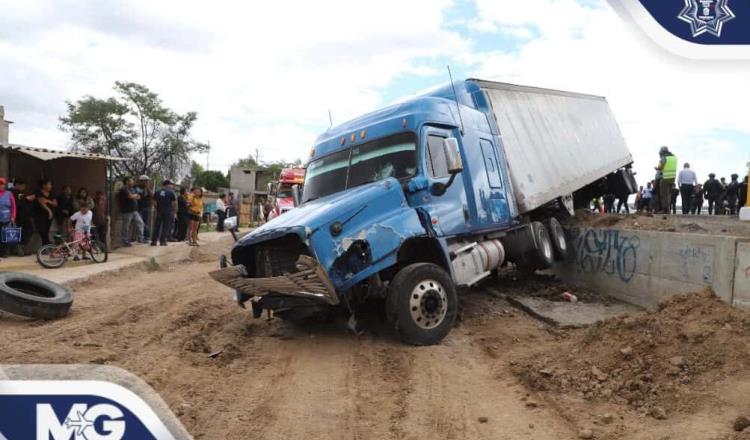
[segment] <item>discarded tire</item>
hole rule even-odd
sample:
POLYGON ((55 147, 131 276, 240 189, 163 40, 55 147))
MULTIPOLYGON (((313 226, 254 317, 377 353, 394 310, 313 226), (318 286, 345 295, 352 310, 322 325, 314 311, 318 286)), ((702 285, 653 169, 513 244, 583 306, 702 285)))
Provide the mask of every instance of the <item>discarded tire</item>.
POLYGON ((5 272, 0 274, 0 310, 19 315, 33 318, 52 319, 63 317, 67 315, 73 302, 73 296, 70 290, 58 284, 42 278, 22 273, 5 272))

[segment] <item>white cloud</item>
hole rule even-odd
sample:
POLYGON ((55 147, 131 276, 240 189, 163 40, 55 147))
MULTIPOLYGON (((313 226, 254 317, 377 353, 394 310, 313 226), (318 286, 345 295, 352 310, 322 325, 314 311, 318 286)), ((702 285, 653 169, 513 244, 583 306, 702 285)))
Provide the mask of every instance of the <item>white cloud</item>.
POLYGON ((328 126, 328 109, 332 110, 337 123, 382 105, 382 90, 400 75, 429 76, 437 72, 420 60, 467 51, 468 42, 453 32, 441 29, 443 10, 450 5, 450 0, 404 2, 385 0, 372 7, 344 0, 309 2, 284 1, 266 2, 152 2, 141 0, 111 10, 110 5, 94 1, 78 3, 50 2, 44 5, 8 4, 0 0, 0 36, 0 104, 5 104, 8 117, 16 121, 11 134, 14 142, 61 148, 67 145, 66 135, 58 131, 56 117, 64 112, 64 100, 76 100, 84 95, 109 96, 114 80, 139 81, 160 94, 166 103, 179 111, 197 110, 200 115, 194 136, 211 142, 210 162, 223 168, 260 147, 263 160, 306 158, 317 135, 328 126))
POLYGON ((471 19, 449 15, 452 0, 418 1, 386 0, 373 4, 341 0, 252 2, 136 1, 116 5, 94 1, 50 0, 46 2, 17 2, 0 0, 0 98, 14 124, 11 135, 15 142, 63 149, 69 141, 57 128, 57 117, 64 112, 64 100, 76 100, 84 95, 109 96, 115 80, 142 82, 160 94, 167 104, 179 111, 199 111, 195 137, 212 143, 210 162, 221 169, 260 146, 263 160, 305 158, 317 135, 327 127, 330 108, 337 123, 387 104, 383 97, 394 81, 416 76, 434 78, 434 84, 444 82, 444 59, 473 76, 606 95, 635 157, 641 180, 650 176, 659 145, 670 145, 681 161, 688 160, 702 176, 711 170, 728 175, 750 156, 750 145, 738 144, 750 138, 744 103, 750 102, 750 81, 745 66, 679 61, 644 43, 602 2, 589 7, 567 0, 476 0, 477 16, 471 19), (490 52, 473 52, 469 34, 491 39, 475 47, 487 48, 495 37, 500 47, 490 52), (523 42, 509 48, 507 35, 523 42), (727 136, 728 129, 742 134, 727 136))
POLYGON ((750 144, 740 145, 738 139, 750 140, 750 128, 747 124, 746 103, 750 101, 750 85, 745 66, 681 61, 644 42, 603 1, 597 6, 587 7, 573 0, 527 0, 521 8, 512 0, 477 0, 479 15, 485 23, 492 22, 499 30, 506 26, 535 29, 540 35, 512 52, 495 52, 491 54, 474 54, 466 61, 476 63, 477 75, 490 79, 604 95, 609 101, 634 156, 640 181, 652 178, 660 145, 669 145, 681 162, 689 160, 701 177, 712 171, 728 177, 731 172, 742 172, 750 151, 750 144), (742 135, 728 136, 726 130, 735 130, 742 135))

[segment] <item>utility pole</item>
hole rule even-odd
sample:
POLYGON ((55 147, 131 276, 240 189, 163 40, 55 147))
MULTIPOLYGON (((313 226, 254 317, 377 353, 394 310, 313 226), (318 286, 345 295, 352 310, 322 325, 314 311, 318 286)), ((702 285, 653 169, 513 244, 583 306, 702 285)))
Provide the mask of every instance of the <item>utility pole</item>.
POLYGON ((257 146, 255 149, 255 158, 256 166, 258 167, 260 166, 259 159, 259 149, 257 146))
POLYGON ((210 142, 211 141, 207 142, 208 148, 206 154, 206 171, 210 170, 209 169, 209 162, 210 146, 210 142))

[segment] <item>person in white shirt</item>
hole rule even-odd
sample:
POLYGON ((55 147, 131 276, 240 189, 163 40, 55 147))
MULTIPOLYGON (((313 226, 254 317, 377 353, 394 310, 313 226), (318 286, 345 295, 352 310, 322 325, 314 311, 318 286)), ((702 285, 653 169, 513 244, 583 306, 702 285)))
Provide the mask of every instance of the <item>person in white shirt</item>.
MULTIPOLYGON (((75 223, 74 237, 74 241, 78 242, 89 236, 93 219, 93 215, 88 204, 81 204, 78 211, 73 214, 70 218, 71 221, 75 223)), ((83 259, 90 259, 85 255, 88 249, 84 248, 83 243, 78 243, 78 251, 83 255, 83 259)), ((78 261, 80 259, 79 255, 75 255, 74 261, 78 261)))
POLYGON ((679 171, 677 181, 681 197, 682 212, 684 216, 690 213, 693 197, 695 185, 698 183, 696 173, 691 169, 689 163, 685 163, 683 169, 679 171))
POLYGON ((641 199, 639 211, 646 210, 647 212, 651 212, 652 207, 651 205, 653 192, 652 183, 648 181, 646 188, 643 189, 641 193, 641 199))
POLYGON ((225 202, 226 196, 225 194, 220 194, 218 199, 216 201, 216 213, 218 217, 217 224, 216 228, 217 232, 224 232, 224 220, 226 219, 227 215, 225 202))

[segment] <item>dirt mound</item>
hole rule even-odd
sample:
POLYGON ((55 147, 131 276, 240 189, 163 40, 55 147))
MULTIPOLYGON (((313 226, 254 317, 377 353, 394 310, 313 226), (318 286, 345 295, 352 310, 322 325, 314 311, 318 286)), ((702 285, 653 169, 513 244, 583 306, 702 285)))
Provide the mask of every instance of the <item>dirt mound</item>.
POLYGON ((619 229, 704 234, 709 235, 750 236, 750 223, 738 221, 735 217, 721 216, 663 215, 656 215, 644 212, 627 215, 619 214, 596 214, 586 210, 577 210, 574 217, 569 218, 563 222, 565 226, 584 228, 607 228, 615 226, 619 229))
POLYGON ((630 406, 643 413, 658 419, 666 418, 670 413, 694 410, 701 403, 700 392, 729 376, 748 370, 750 359, 750 313, 732 308, 718 299, 710 291, 676 297, 663 303, 657 312, 616 318, 599 323, 586 330, 575 333, 555 350, 534 354, 512 364, 514 373, 532 390, 565 393, 577 393, 586 400, 597 400, 630 406))
POLYGON ((218 261, 218 254, 211 249, 206 249, 197 247, 193 247, 190 251, 189 257, 191 261, 200 263, 213 262, 218 261))

